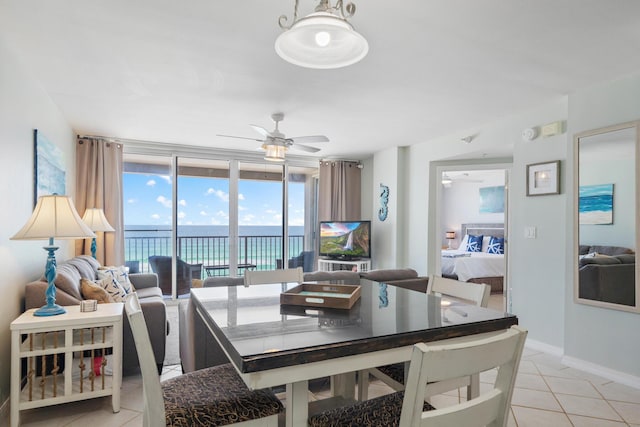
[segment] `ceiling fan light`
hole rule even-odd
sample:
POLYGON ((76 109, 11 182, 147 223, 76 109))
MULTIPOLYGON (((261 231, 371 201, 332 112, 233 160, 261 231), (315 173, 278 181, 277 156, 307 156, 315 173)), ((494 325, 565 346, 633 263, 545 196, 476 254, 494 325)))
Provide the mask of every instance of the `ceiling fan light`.
POLYGON ((276 39, 275 50, 280 57, 292 64, 308 68, 325 69, 341 68, 359 62, 368 52, 368 44, 365 38, 353 29, 352 25, 345 19, 328 12, 314 12, 296 22, 276 39))
POLYGON ((265 150, 265 154, 264 159, 268 161, 277 162, 283 162, 285 159, 285 155, 287 147, 281 145, 265 144, 262 146, 265 150))

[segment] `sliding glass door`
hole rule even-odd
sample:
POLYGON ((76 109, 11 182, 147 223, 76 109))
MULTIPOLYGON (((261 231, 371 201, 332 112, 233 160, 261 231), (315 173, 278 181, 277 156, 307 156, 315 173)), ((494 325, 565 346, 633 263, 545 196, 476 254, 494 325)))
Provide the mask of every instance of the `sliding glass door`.
POLYGON ((137 271, 158 273, 160 281, 164 283, 163 294, 175 297, 188 294, 191 287, 200 286, 206 277, 221 276, 239 277, 249 269, 268 269, 302 267, 306 270, 312 270, 315 262, 315 239, 317 224, 317 167, 269 163, 261 160, 252 161, 228 159, 212 159, 205 156, 176 156, 131 155, 125 154, 125 225, 126 259, 129 264, 138 266, 137 271), (164 257, 162 266, 157 265, 159 256, 164 257))

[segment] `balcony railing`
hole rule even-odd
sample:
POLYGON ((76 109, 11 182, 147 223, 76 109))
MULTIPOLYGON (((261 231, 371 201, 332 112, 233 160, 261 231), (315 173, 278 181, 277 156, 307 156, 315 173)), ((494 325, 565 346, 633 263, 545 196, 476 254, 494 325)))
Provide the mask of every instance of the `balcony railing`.
MULTIPOLYGON (((190 264, 203 264, 203 266, 219 266, 209 270, 208 274, 226 276, 230 275, 229 269, 224 267, 229 265, 229 238, 225 236, 191 236, 177 238, 177 253, 179 258, 190 264)), ((256 270, 268 270, 277 268, 281 266, 282 242, 282 236, 240 236, 238 244, 238 264, 255 266, 256 270)), ((148 261, 149 256, 156 255, 171 256, 171 237, 159 236, 131 237, 125 231, 125 259, 129 265, 136 265, 140 272, 152 272, 148 261)), ((289 235, 289 254, 285 260, 298 255, 304 250, 304 235, 289 235)), ((239 268, 238 275, 242 275, 245 268, 239 268)))

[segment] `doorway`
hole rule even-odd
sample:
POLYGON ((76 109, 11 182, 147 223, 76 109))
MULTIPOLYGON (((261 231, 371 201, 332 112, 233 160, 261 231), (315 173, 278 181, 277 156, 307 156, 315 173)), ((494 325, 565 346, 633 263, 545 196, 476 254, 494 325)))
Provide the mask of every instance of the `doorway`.
POLYGON ((508 280, 508 188, 510 165, 500 164, 465 164, 447 165, 436 165, 435 183, 431 188, 436 190, 436 218, 432 248, 434 252, 434 271, 443 276, 470 282, 485 283, 491 286, 490 308, 498 310, 509 311, 510 303, 508 280))

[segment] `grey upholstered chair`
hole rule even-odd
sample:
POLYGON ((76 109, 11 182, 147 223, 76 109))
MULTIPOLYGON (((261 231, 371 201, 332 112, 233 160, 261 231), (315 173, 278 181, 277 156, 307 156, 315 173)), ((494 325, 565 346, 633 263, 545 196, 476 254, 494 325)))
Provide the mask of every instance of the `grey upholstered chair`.
POLYGON ((133 293, 128 295, 125 304, 125 310, 131 326, 142 371, 144 398, 143 427, 172 426, 195 426, 234 425, 239 422, 243 427, 256 426, 278 427, 278 414, 283 411, 283 405, 270 390, 249 390, 230 363, 197 371, 170 379, 161 383, 156 371, 149 338, 137 295, 133 293))
MULTIPOLYGON (((192 286, 192 279, 200 279, 202 274, 202 264, 190 264, 178 258, 176 263, 177 271, 177 295, 181 295, 188 294, 192 286)), ((153 272, 158 275, 159 286, 162 291, 163 295, 171 295, 172 281, 171 256, 150 256, 148 260, 153 272)))

